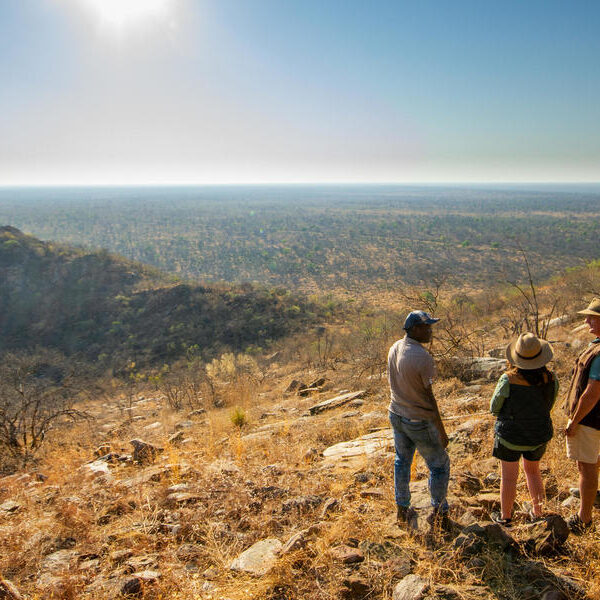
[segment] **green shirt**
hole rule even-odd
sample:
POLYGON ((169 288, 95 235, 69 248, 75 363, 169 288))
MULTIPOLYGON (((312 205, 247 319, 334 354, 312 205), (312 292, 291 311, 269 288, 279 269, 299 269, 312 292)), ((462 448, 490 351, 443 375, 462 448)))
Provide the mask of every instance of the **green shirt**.
MULTIPOLYGON (((591 364, 588 378, 593 380, 600 381, 600 355, 594 358, 591 364)), ((596 338, 592 343, 600 343, 600 338, 596 338)))
MULTIPOLYGON (((490 402, 490 412, 496 416, 498 416, 501 410, 505 400, 510 396, 510 382, 507 374, 503 374, 499 379, 490 402)), ((531 446, 522 446, 513 444, 500 437, 498 438, 501 444, 512 450, 521 451, 531 451, 536 449, 541 445, 531 446)), ((553 400, 551 405, 554 405, 558 393, 559 385, 558 380, 554 373, 552 373, 555 385, 553 400)), ((598 367, 599 375, 598 379, 600 380, 600 361, 598 367)))

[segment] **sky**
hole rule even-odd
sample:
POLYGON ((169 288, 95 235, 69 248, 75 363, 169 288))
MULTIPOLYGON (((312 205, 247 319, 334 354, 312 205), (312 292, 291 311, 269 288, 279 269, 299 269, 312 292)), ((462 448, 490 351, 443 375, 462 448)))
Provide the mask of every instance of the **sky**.
POLYGON ((600 2, 577 0, 410 0, 0 0, 0 185, 86 185, 307 182, 600 182, 600 2))

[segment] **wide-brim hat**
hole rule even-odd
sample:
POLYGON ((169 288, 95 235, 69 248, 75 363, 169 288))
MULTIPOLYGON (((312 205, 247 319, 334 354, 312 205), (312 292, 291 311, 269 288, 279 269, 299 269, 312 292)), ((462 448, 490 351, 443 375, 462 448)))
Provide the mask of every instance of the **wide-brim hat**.
POLYGON ((590 303, 587 308, 581 311, 578 311, 578 314, 585 315, 600 316, 600 298, 594 297, 590 303))
POLYGON ((522 334, 514 341, 509 344, 506 349, 506 356, 508 361, 513 365, 522 369, 528 370, 540 368, 547 364, 553 357, 553 351, 551 345, 545 340, 539 338, 532 333, 528 332, 522 334))

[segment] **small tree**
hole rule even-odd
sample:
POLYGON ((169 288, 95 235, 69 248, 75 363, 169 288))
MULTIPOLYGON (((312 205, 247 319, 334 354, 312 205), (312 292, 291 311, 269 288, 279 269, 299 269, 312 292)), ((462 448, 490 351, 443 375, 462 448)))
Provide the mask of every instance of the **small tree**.
POLYGON ((24 465, 34 457, 49 432, 68 421, 75 421, 91 418, 86 413, 73 407, 79 392, 73 374, 73 367, 59 352, 43 351, 39 350, 32 354, 20 353, 7 353, 2 356, 0 362, 0 448, 7 452, 12 458, 24 465))
POLYGON ((547 337, 550 322, 558 304, 555 298, 548 315, 544 318, 542 317, 537 288, 534 282, 528 258, 526 252, 517 240, 517 246, 522 256, 527 274, 527 286, 521 286, 515 282, 509 281, 510 285, 517 290, 521 297, 522 301, 515 306, 512 321, 514 334, 520 334, 523 330, 532 332, 537 336, 544 339, 547 337))

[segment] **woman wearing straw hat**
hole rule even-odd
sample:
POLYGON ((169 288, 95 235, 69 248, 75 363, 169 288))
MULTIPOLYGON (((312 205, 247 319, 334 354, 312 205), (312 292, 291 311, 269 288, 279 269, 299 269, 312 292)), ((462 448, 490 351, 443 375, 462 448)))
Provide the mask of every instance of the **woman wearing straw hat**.
POLYGON ((558 381, 555 375, 547 369, 546 365, 553 357, 553 351, 549 343, 528 332, 521 335, 507 346, 506 355, 510 366, 500 378, 491 400, 490 410, 497 417, 495 432, 493 456, 501 460, 501 513, 492 513, 492 520, 510 527, 519 471, 519 459, 523 456, 523 468, 532 503, 531 519, 541 518, 545 493, 540 471, 539 462, 545 452, 547 442, 554 436, 550 412, 555 401, 558 389, 558 381))

